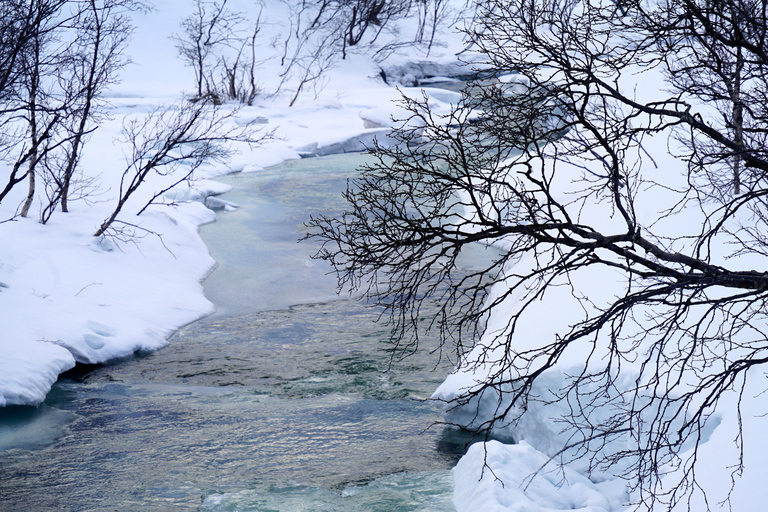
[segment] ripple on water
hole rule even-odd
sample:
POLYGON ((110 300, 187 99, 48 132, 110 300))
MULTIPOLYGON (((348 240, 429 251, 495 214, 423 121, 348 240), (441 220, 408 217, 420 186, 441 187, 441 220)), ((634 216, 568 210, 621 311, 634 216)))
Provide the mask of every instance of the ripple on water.
POLYGON ((451 512, 455 510, 451 502, 452 480, 450 471, 439 471, 435 472, 405 473, 384 476, 365 483, 351 484, 338 491, 321 488, 287 484, 275 484, 229 493, 213 494, 206 497, 200 508, 201 512, 247 511, 256 512, 350 512, 373 511, 400 512, 451 512))
MULTIPOLYGON (((379 313, 354 301, 298 306, 285 310, 203 321, 183 328, 163 351, 95 370, 80 381, 61 381, 45 406, 65 413, 69 420, 52 443, 37 450, 6 450, 0 469, 0 495, 13 497, 2 504, 8 511, 52 510, 64 500, 83 504, 70 510, 105 510, 125 512, 141 509, 162 512, 195 510, 206 495, 209 505, 220 499, 219 510, 305 510, 271 507, 275 497, 263 496, 265 489, 284 489, 286 481, 303 485, 313 504, 328 497, 331 510, 377 510, 355 507, 376 495, 374 482, 384 475, 403 474, 400 487, 383 485, 382 489, 400 489, 403 506, 411 506, 413 491, 403 484, 415 473, 446 472, 457 462, 464 441, 454 439, 451 432, 440 427, 424 430, 440 418, 437 405, 422 400, 438 384, 445 369, 432 373, 434 363, 428 355, 389 368, 388 331, 372 321, 379 313), (238 500, 266 500, 264 508, 238 508, 238 500)), ((295 485, 284 499, 302 503, 295 485)), ((418 508, 387 508, 378 510, 423 510, 418 508)))

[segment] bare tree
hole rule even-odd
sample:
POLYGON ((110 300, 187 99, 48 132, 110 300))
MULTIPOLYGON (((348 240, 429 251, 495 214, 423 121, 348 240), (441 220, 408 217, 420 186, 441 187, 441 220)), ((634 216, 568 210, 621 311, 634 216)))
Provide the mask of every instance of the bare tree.
POLYGON ((3 104, 3 131, 8 143, 8 157, 15 151, 16 155, 6 187, 0 193, 1 201, 15 185, 25 179, 28 183, 28 192, 20 211, 20 216, 27 216, 35 197, 42 197, 40 220, 45 224, 59 205, 65 213, 74 188, 78 194, 85 189, 72 184, 84 143, 103 113, 100 101, 105 89, 116 81, 117 74, 126 62, 123 52, 131 27, 127 16, 130 11, 143 8, 143 4, 134 0, 91 0, 80 2, 57 0, 36 0, 27 3, 25 13, 30 35, 14 60, 16 68, 13 84, 6 92, 3 104), (43 179, 45 196, 37 193, 38 176, 43 179))
POLYGON ((432 45, 438 26, 445 20, 446 8, 444 0, 421 0, 417 2, 409 0, 319 0, 308 1, 286 0, 289 12, 288 17, 289 28, 282 39, 281 80, 278 91, 288 86, 294 91, 289 105, 293 105, 301 94, 311 88, 317 92, 318 85, 323 83, 326 71, 336 65, 338 59, 345 59, 351 51, 370 52, 379 62, 395 51, 404 47, 425 46, 428 52, 432 45), (397 22, 414 15, 420 17, 416 33, 409 35, 400 34, 397 22), (388 34, 389 40, 384 39, 383 34, 388 34))
POLYGON ((415 40, 423 43, 426 39, 427 47, 427 56, 428 56, 434 44, 438 29, 444 22, 449 10, 449 6, 447 0, 420 0, 416 2, 419 20, 418 29, 415 40))
POLYGON ((31 40, 24 59, 25 63, 23 76, 26 87, 21 89, 24 93, 26 112, 26 119, 28 126, 28 140, 29 148, 24 150, 17 161, 26 163, 27 168, 26 173, 28 184, 27 195, 20 211, 20 217, 27 217, 36 192, 36 166, 39 159, 39 155, 48 152, 40 146, 45 144, 48 139, 52 129, 57 125, 59 117, 58 113, 53 114, 47 128, 42 137, 38 125, 38 117, 48 114, 44 105, 39 105, 38 101, 45 94, 41 92, 42 86, 41 81, 43 76, 40 69, 50 63, 41 62, 42 53, 46 37, 39 29, 31 40))
POLYGON ((327 70, 334 66, 336 59, 336 53, 333 48, 333 36, 327 33, 324 39, 317 40, 309 37, 305 34, 302 38, 300 45, 296 47, 296 51, 289 64, 280 76, 285 80, 295 75, 297 82, 293 95, 289 103, 289 107, 293 106, 303 91, 312 86, 317 94, 325 84, 327 70))
POLYGON ((225 55, 220 57, 219 61, 223 71, 225 87, 228 98, 250 106, 261 91, 256 79, 256 72, 260 63, 257 59, 257 39, 261 31, 261 8, 252 25, 249 36, 242 38, 239 45, 231 58, 225 55))
POLYGON ((179 54, 194 70, 196 85, 195 101, 202 98, 210 98, 218 102, 229 99, 250 105, 260 91, 256 81, 256 71, 260 63, 257 58, 257 38, 261 30, 261 8, 254 21, 249 21, 244 13, 232 11, 227 7, 227 1, 195 0, 195 12, 182 22, 183 34, 175 37, 179 54))
MULTIPOLYGON (((707 494, 697 480, 697 457, 709 420, 726 399, 741 405, 748 381, 760 376, 768 359, 768 274, 751 265, 765 266, 768 181, 768 38, 768 4, 763 0, 682 0, 678 2, 583 3, 554 0, 484 1, 470 36, 491 67, 519 74, 516 81, 476 88, 447 116, 431 113, 427 101, 405 100, 410 117, 393 135, 400 145, 374 148, 374 163, 364 168, 345 193, 350 207, 338 218, 312 218, 310 234, 326 244, 318 256, 332 262, 342 286, 364 289, 367 297, 388 309, 401 351, 416 350, 421 329, 440 328, 445 350, 462 360, 483 332, 484 340, 465 363, 487 372, 484 382, 469 388, 450 405, 479 412, 480 400, 491 404, 491 412, 460 426, 487 433, 499 425, 516 425, 533 403, 561 404, 566 441, 557 454, 561 461, 586 460, 592 469, 610 469, 625 479, 646 507, 684 505, 694 493, 707 494), (574 313, 554 336, 529 339, 519 329, 550 296, 561 297, 555 307, 574 313), (497 251, 484 268, 466 274, 456 263, 468 246, 494 245, 497 251), (542 396, 536 386, 544 374, 568 366, 562 387, 542 396), (439 314, 424 318, 422 304, 436 302, 439 314), (598 293, 587 285, 602 276, 606 290, 598 293), (663 475, 674 475, 676 483, 662 482, 663 475)), ((726 477, 737 478, 744 460, 737 459, 726 477)), ((734 439, 743 454, 742 435, 734 439)))
POLYGON ((65 67, 60 73, 67 76, 64 89, 68 105, 67 121, 69 134, 63 165, 59 172, 61 211, 68 212, 68 202, 73 176, 87 135, 95 129, 95 123, 103 113, 100 109, 98 103, 106 88, 116 82, 118 73, 127 63, 124 51, 132 31, 128 12, 145 8, 142 3, 131 0, 88 0, 74 21, 75 39, 66 56, 65 67))
POLYGON ((142 119, 128 120, 124 127, 125 138, 122 142, 128 145, 130 152, 127 156, 127 165, 122 173, 115 207, 93 235, 98 237, 106 234, 136 192, 154 175, 169 178, 170 182, 156 190, 150 199, 139 205, 135 214, 140 215, 149 205, 157 202, 171 188, 192 177, 193 173, 203 164, 225 160, 230 154, 230 144, 236 142, 256 144, 272 135, 264 133, 257 137, 250 126, 227 127, 227 123, 232 119, 236 112, 223 113, 216 106, 204 101, 182 103, 177 109, 161 108, 142 119))
POLYGON ((222 2, 208 2, 201 0, 196 0, 194 13, 182 22, 184 34, 175 38, 179 42, 177 48, 182 58, 193 68, 195 76, 196 98, 202 98, 213 90, 211 66, 215 65, 211 61, 216 59, 216 48, 220 45, 228 45, 233 37, 232 26, 237 23, 240 19, 226 12, 226 0, 222 2))
POLYGON ((376 40, 381 32, 385 29, 390 22, 407 15, 411 10, 411 1, 365 0, 355 0, 357 1, 339 2, 339 10, 343 12, 347 20, 342 47, 342 58, 346 57, 347 48, 361 43, 369 32, 374 32, 370 38, 372 42, 376 40))
MULTIPOLYGON (((334 50, 345 58, 348 47, 352 47, 361 43, 366 37, 372 43, 390 22, 407 16, 411 10, 411 0, 312 0, 292 3, 292 16, 296 21, 295 25, 301 28, 301 32, 320 33, 332 36, 334 50)), ((294 34, 299 38, 299 33, 294 34)))
POLYGON ((9 0, 0 4, 0 48, 0 98, 6 98, 21 74, 20 59, 31 40, 38 36, 41 30, 40 23, 47 18, 63 4, 64 0, 48 3, 48 8, 36 11, 36 7, 42 5, 22 0, 9 0))
POLYGON ((5 185, 0 192, 1 202, 18 183, 28 180, 28 193, 21 214, 26 215, 35 192, 35 168, 38 161, 48 152, 42 146, 56 146, 48 143, 61 116, 54 112, 58 108, 50 105, 50 81, 44 77, 55 67, 50 48, 56 44, 56 34, 69 19, 64 12, 65 0, 39 0, 31 2, 10 2, 2 4, 2 20, 0 24, 0 67, 0 154, 2 158, 13 162, 5 185))
POLYGON ((293 106, 307 85, 314 85, 316 91, 322 88, 325 71, 334 65, 340 54, 340 43, 337 30, 341 27, 336 23, 333 30, 329 30, 325 20, 326 2, 321 2, 318 7, 312 2, 288 2, 289 13, 287 21, 289 25, 286 35, 282 38, 282 54, 279 61, 284 70, 280 73, 280 81, 274 94, 279 93, 286 86, 296 87, 288 106, 293 106))

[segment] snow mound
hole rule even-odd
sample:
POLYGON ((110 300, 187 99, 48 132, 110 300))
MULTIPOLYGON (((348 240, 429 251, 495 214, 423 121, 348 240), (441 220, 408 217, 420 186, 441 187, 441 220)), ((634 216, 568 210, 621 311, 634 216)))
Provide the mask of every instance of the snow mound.
POLYGON ((14 242, 0 245, 0 307, 6 320, 0 340, 3 356, 0 360, 0 405, 40 404, 60 373, 73 367, 75 362, 97 364, 164 346, 173 330, 213 311, 213 306, 204 296, 201 281, 213 268, 214 262, 197 232, 198 224, 214 220, 215 214, 198 201, 169 207, 158 206, 133 219, 137 228, 132 241, 92 237, 95 218, 86 209, 56 216, 45 226, 29 218, 3 224, 3 237, 14 242))
POLYGON ((75 366, 75 359, 69 351, 62 347, 52 343, 31 340, 23 342, 18 341, 8 342, 3 345, 3 356, 0 360, 0 406, 32 404, 38 404, 42 402, 53 383, 57 380, 59 374, 75 366))
POLYGON ((621 509, 626 498, 623 481, 592 482, 584 476, 568 468, 562 468, 549 461, 548 457, 525 442, 513 445, 502 444, 496 440, 472 445, 453 470, 454 480, 454 502, 457 512, 476 512, 480 503, 484 512, 551 512, 573 510, 584 512, 608 512, 621 509))

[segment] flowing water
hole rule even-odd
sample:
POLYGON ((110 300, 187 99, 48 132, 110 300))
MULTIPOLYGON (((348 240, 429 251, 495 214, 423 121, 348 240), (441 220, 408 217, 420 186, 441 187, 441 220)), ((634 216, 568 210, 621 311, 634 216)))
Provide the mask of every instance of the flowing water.
POLYGON ((451 511, 451 472, 467 441, 452 431, 431 425, 440 418, 437 406, 425 400, 451 368, 425 350, 390 367, 390 339, 387 327, 377 322, 380 311, 348 297, 335 295, 335 283, 324 264, 308 257, 318 248, 310 243, 296 244, 309 213, 326 213, 340 210, 340 193, 362 156, 348 155, 290 162, 258 173, 226 177, 235 189, 222 197, 242 206, 200 230, 220 265, 205 283, 207 296, 219 307, 216 314, 181 329, 164 349, 60 380, 40 408, 13 407, 0 411, 0 511, 314 511, 451 511))

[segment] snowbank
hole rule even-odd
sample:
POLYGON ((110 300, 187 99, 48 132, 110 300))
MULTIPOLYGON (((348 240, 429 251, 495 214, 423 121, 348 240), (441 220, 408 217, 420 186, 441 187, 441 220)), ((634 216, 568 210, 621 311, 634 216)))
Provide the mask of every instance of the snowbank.
MULTIPOLYGON (((572 460, 565 451, 566 466, 562 469, 566 484, 556 489, 547 471, 538 471, 552 456, 558 461, 569 440, 560 420, 569 413, 568 404, 558 401, 547 403, 563 385, 565 375, 582 373, 589 349, 570 346, 555 367, 540 375, 530 394, 539 399, 530 401, 518 420, 519 409, 511 407, 510 414, 494 425, 492 436, 504 442, 519 442, 522 448, 493 441, 474 444, 455 470, 456 489, 454 503, 460 512, 476 509, 481 502, 483 510, 628 510, 641 499, 638 494, 628 495, 622 473, 632 462, 629 458, 609 469, 607 474, 591 474, 601 482, 598 486, 579 480, 588 474, 587 460, 572 460), (586 486, 574 492, 572 482, 582 483, 586 486), (580 492, 586 488, 597 501, 580 492)), ((759 432, 765 432, 768 403, 764 372, 749 373, 747 391, 740 395, 735 389, 726 394, 701 432, 696 460, 696 488, 690 501, 684 499, 674 507, 674 511, 701 510, 757 510, 768 497, 768 490, 757 483, 758 474, 765 474, 768 457, 768 444, 759 432), (739 457, 744 456, 744 467, 739 467, 739 457), (740 454, 741 441, 746 451, 740 454)), ((514 377, 503 363, 505 349, 496 336, 508 332, 508 321, 518 309, 522 293, 505 298, 491 313, 485 333, 431 397, 442 402, 445 422, 474 430, 510 406, 511 387, 486 388, 483 394, 464 401, 475 390, 485 387, 490 381, 504 382, 514 377)), ((584 308, 606 306, 621 290, 620 276, 603 269, 597 273, 588 270, 571 273, 568 287, 553 287, 543 299, 531 305, 515 327, 515 349, 521 352, 539 347, 584 318, 584 308)), ((664 185, 640 190, 636 201, 638 224, 664 236, 677 251, 684 243, 691 226, 704 226, 709 204, 679 210, 675 215, 663 216, 659 212, 672 211, 678 198, 674 190, 685 189, 685 167, 670 154, 674 145, 665 132, 644 138, 644 153, 635 155, 638 165, 647 165, 648 173, 664 185)), ((729 260, 725 244, 712 243, 712 261, 743 270, 761 269, 766 263, 760 255, 744 255, 729 260)), ((615 221, 614 213, 596 204, 587 203, 574 210, 574 218, 599 229, 615 221)), ((637 89, 652 97, 655 84, 664 84, 660 77, 651 72, 631 74, 637 89)), ((622 364, 622 377, 613 385, 627 390, 640 371, 638 359, 622 364)), ((682 472, 666 465, 660 492, 670 491, 679 481, 682 472)), ((570 180, 584 172, 562 164, 553 179, 570 180)), ((489 304, 511 288, 504 281, 497 283, 486 300, 489 304)), ((524 275, 532 263, 524 259, 505 271, 524 275)), ((592 410, 589 417, 597 423, 611 410, 592 410)), ((683 469, 687 469, 693 452, 680 453, 683 469)), ((667 510, 668 505, 661 502, 643 510, 667 510)), ((606 450, 619 450, 624 440, 620 440, 606 450)), ((636 316, 653 318, 651 309, 636 316)), ((638 345, 635 352, 642 355, 645 345, 638 345)), ((568 195, 568 183, 562 184, 563 195, 568 195)), ((642 329, 641 322, 629 328, 642 329)))
POLYGON ((135 243, 121 243, 108 238, 100 240, 92 236, 97 219, 84 210, 53 217, 46 226, 31 219, 18 219, 0 226, 3 239, 14 241, 0 246, 0 279, 4 284, 0 298, 0 307, 5 318, 2 335, 3 357, 0 363, 0 404, 40 403, 60 372, 70 369, 76 362, 94 364, 128 356, 138 351, 154 350, 164 345, 167 337, 174 329, 212 311, 214 306, 203 296, 201 280, 215 265, 197 232, 199 223, 213 221, 214 215, 199 202, 149 210, 139 221, 141 227, 159 235, 145 234, 135 243))
POLYGON ((622 481, 610 481, 595 483, 570 468, 561 468, 549 461, 547 457, 524 441, 513 445, 508 445, 495 441, 472 445, 453 470, 455 490, 453 503, 458 512, 545 512, 576 510, 583 512, 607 512, 620 509, 622 502, 627 499, 622 481))
POLYGON ((72 368, 75 364, 74 358, 68 350, 55 344, 43 341, 12 339, 3 343, 0 365, 0 407, 17 404, 34 404, 42 402, 53 384, 57 379, 60 373, 72 368))

